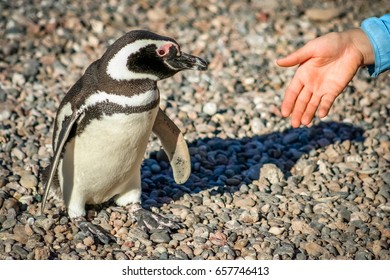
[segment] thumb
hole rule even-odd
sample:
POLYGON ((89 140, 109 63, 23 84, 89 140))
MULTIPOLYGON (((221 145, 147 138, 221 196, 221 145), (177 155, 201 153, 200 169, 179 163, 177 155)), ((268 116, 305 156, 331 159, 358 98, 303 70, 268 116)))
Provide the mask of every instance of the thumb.
POLYGON ((301 64, 306 61, 312 57, 313 51, 311 46, 309 43, 292 53, 285 57, 277 59, 276 63, 277 63, 278 66, 285 67, 289 67, 301 64))

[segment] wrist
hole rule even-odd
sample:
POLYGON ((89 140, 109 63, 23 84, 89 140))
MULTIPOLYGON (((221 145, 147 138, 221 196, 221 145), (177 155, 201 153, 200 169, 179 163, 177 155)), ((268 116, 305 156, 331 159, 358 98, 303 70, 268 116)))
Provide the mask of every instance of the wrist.
POLYGON ((375 63, 375 59, 374 52, 369 39, 368 37, 362 29, 358 28, 354 29, 353 29, 343 32, 349 39, 350 42, 353 48, 358 52, 361 57, 361 66, 367 65, 371 65, 375 63))

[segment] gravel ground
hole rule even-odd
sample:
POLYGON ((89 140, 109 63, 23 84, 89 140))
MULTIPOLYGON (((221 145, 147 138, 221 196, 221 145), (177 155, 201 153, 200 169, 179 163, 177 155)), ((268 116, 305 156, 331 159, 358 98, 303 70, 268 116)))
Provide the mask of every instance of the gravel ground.
POLYGON ((95 1, 11 1, 0 0, 0 259, 390 259, 390 182, 389 73, 372 80, 363 68, 335 103, 328 117, 321 121, 317 118, 310 128, 291 129, 289 120, 281 117, 280 107, 285 88, 294 73, 294 69, 279 69, 274 62, 276 58, 286 54, 321 34, 359 26, 364 18, 390 12, 388 1, 329 0, 325 1, 222 1, 214 0, 192 1, 126 1, 112 0, 102 4, 95 1), (88 218, 117 236, 118 244, 103 245, 78 230, 68 217, 61 200, 50 199, 44 216, 38 216, 43 189, 39 176, 40 170, 48 165, 52 151, 51 140, 54 117, 61 99, 90 63, 100 57, 108 45, 130 29, 146 29, 176 38, 184 51, 203 57, 211 63, 207 72, 188 71, 160 83, 161 106, 182 130, 189 144, 193 169, 189 181, 182 186, 174 183, 169 165, 157 139, 152 136, 142 169, 143 202, 145 207, 182 223, 182 228, 175 232, 156 231, 147 233, 140 230, 125 210, 111 203, 88 207, 88 218))

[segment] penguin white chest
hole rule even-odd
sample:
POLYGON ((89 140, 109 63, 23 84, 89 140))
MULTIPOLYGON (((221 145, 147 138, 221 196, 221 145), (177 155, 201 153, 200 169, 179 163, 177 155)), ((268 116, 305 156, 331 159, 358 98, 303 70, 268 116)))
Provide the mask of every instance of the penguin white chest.
POLYGON ((81 133, 74 138, 68 143, 62 160, 59 166, 59 177, 65 200, 69 202, 82 197, 85 203, 89 203, 96 204, 104 202, 116 195, 121 194, 127 191, 131 188, 140 189, 140 168, 152 129, 158 110, 158 106, 151 110, 137 113, 114 113, 109 115, 104 113, 99 118, 91 120, 81 133), (133 183, 137 184, 137 186, 128 186, 133 183))

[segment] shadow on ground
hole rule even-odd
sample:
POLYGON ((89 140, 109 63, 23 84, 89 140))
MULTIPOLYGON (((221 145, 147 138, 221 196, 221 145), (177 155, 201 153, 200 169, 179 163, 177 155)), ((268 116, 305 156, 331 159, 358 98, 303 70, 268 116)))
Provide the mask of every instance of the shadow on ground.
POLYGON ((179 185, 174 182, 171 168, 163 151, 152 152, 149 158, 145 160, 142 170, 143 194, 143 204, 147 209, 151 206, 159 207, 170 200, 177 200, 186 193, 193 194, 209 188, 219 187, 218 191, 233 191, 243 184, 250 184, 255 180, 259 179, 259 171, 264 164, 273 163, 283 172, 285 180, 291 175, 291 169, 301 157, 317 150, 335 143, 348 140, 352 142, 364 142, 363 132, 361 128, 349 124, 333 122, 322 122, 309 128, 288 129, 282 132, 274 132, 269 134, 256 136, 251 138, 233 139, 210 138, 200 139, 188 144, 191 156, 192 172, 188 181, 184 185, 179 185))

